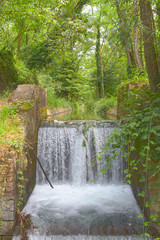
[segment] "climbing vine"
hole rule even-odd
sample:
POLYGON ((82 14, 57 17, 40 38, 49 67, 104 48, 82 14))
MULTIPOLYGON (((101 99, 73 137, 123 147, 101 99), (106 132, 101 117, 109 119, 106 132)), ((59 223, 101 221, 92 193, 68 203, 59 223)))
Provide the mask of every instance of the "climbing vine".
MULTIPOLYGON (((133 183, 132 182, 133 178, 139 182, 138 185, 142 186, 141 191, 138 195, 143 201, 144 210, 149 209, 154 205, 155 212, 152 211, 149 218, 144 224, 146 230, 144 234, 145 236, 149 236, 149 230, 151 223, 155 223, 160 226, 160 220, 158 214, 160 210, 160 193, 158 190, 160 187, 160 97, 158 93, 151 93, 148 87, 144 86, 140 89, 134 86, 128 96, 128 101, 123 101, 121 104, 122 110, 124 114, 120 121, 120 127, 115 129, 108 138, 103 148, 103 152, 107 151, 109 148, 112 153, 109 157, 108 154, 106 160, 108 168, 102 169, 102 173, 106 172, 111 163, 114 159, 115 155, 115 149, 120 148, 123 153, 123 157, 127 158, 128 167, 124 171, 125 176, 124 180, 129 184, 133 183), (153 192, 153 189, 155 194, 148 195, 149 191, 153 192)), ((141 214, 137 217, 141 218, 143 217, 141 214)))

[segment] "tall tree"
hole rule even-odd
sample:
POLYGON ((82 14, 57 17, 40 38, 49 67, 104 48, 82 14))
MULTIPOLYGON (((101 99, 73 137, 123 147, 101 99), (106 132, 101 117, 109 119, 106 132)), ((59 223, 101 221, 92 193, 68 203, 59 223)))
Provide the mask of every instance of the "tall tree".
POLYGON ((153 22, 151 5, 149 0, 140 0, 140 10, 141 20, 144 28, 143 29, 144 50, 144 53, 146 65, 149 81, 150 87, 152 91, 157 91, 159 90, 158 86, 160 86, 160 74, 158 66, 157 56, 154 43, 155 39, 154 40, 153 22))
POLYGON ((124 46, 126 53, 128 62, 128 66, 131 66, 132 64, 131 60, 130 47, 129 45, 130 35, 127 29, 128 29, 126 25, 126 21, 124 17, 123 16, 122 12, 120 8, 119 0, 115 0, 116 10, 117 8, 117 13, 119 20, 119 29, 121 36, 122 34, 121 41, 123 46, 124 46))
POLYGON ((142 69, 142 65, 139 54, 138 45, 138 34, 139 30, 138 25, 138 11, 137 0, 134 0, 134 11, 135 19, 134 34, 134 47, 135 57, 138 68, 142 69))
POLYGON ((97 71, 97 80, 98 96, 99 98, 104 97, 104 91, 103 76, 103 68, 102 63, 101 48, 101 38, 100 27, 98 23, 97 28, 97 36, 96 51, 96 55, 97 71))

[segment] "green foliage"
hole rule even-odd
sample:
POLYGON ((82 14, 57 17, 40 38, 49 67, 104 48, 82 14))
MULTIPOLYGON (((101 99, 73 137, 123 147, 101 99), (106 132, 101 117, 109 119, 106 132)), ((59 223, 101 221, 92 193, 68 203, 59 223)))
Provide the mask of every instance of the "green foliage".
POLYGON ((50 42, 46 40, 43 42, 40 41, 34 45, 31 50, 29 59, 27 61, 27 66, 31 69, 37 69, 39 70, 47 66, 48 64, 53 63, 54 63, 54 60, 52 55, 53 47, 48 43, 50 42))
POLYGON ((105 93, 116 96, 118 85, 119 87, 119 84, 128 80, 128 75, 126 69, 127 62, 125 57, 123 56, 121 57, 117 56, 117 52, 115 49, 111 49, 107 46, 104 46, 103 51, 103 62, 104 66, 103 73, 103 79, 104 83, 105 93))
POLYGON ((21 136, 18 136, 21 130, 20 126, 20 120, 17 116, 18 111, 17 107, 13 106, 2 106, 2 108, 0 111, 0 143, 3 144, 8 144, 12 146, 17 144, 17 142, 21 141, 21 136))
POLYGON ((96 121, 101 120, 103 119, 101 117, 96 115, 91 112, 87 111, 84 111, 80 109, 79 111, 74 111, 74 110, 70 113, 63 117, 62 120, 65 121, 70 120, 68 121, 73 120, 98 120, 96 121))
MULTIPOLYGON (((18 197, 17 195, 18 200, 17 207, 19 207, 24 204, 25 184, 27 180, 24 176, 24 171, 26 167, 25 165, 24 167, 25 161, 25 157, 23 151, 24 138, 23 133, 21 126, 22 119, 20 119, 18 114, 20 105, 16 104, 18 105, 13 105, 11 106, 7 105, 2 106, 1 110, 0 111, 0 142, 1 156, 0 168, 2 165, 2 169, 10 167, 9 164, 6 164, 7 158, 3 158, 3 152, 7 153, 6 152, 11 150, 12 148, 12 154, 17 157, 17 161, 16 165, 17 171, 17 177, 18 185, 17 183, 18 193, 17 191, 18 197)), ((6 172, 2 170, 1 174, 1 178, 3 178, 3 183, 1 180, 0 190, 1 188, 1 195, 2 197, 5 193, 5 186, 7 177, 6 176, 6 172)), ((30 102, 26 102, 23 106, 24 108, 28 107, 29 103, 30 102)))
POLYGON ((115 107, 116 107, 117 101, 116 97, 107 97, 100 99, 95 101, 95 100, 90 101, 87 103, 86 104, 86 108, 90 111, 94 113, 95 115, 99 115, 100 116, 104 119, 107 118, 107 112, 111 109, 115 107))
POLYGON ((18 59, 14 58, 11 52, 10 51, 2 50, 0 52, 0 85, 1 95, 4 97, 8 97, 10 93, 10 91, 16 88, 18 84, 32 84, 36 83, 36 80, 34 75, 26 66, 24 62, 18 59))
POLYGON ((26 66, 24 62, 18 59, 16 59, 15 63, 15 67, 17 71, 18 76, 16 80, 16 84, 18 85, 19 84, 34 84, 36 81, 34 77, 34 75, 26 66))
POLYGON ((54 88, 50 88, 52 87, 48 88, 47 89, 47 106, 52 109, 53 108, 61 107, 66 108, 71 107, 73 106, 73 102, 72 104, 71 102, 66 100, 66 99, 61 98, 56 95, 54 88))
MULTIPOLYGON (((141 185, 143 182, 143 190, 137 195, 145 199, 146 199, 148 189, 157 189, 160 185, 160 178, 159 180, 160 172, 160 161, 159 163, 160 149, 159 147, 160 143, 160 129, 159 125, 160 121, 160 99, 159 94, 155 94, 151 93, 149 89, 146 85, 140 88, 135 85, 130 92, 128 97, 128 101, 124 100, 122 104, 125 112, 125 116, 121 119, 120 124, 121 122, 120 128, 115 130, 109 137, 103 150, 105 151, 109 148, 112 153, 110 158, 114 157, 115 148, 121 148, 124 154, 123 155, 127 160, 128 164, 128 168, 123 172, 126 174, 125 181, 130 184, 132 175, 134 178, 141 170, 141 178, 138 179, 141 185), (150 182, 152 181, 152 177, 154 180, 154 186, 151 186, 150 182), (135 157, 133 159, 133 152, 135 157), (123 146, 122 143, 122 138, 123 140, 123 146)), ((146 208, 151 208, 151 202, 157 200, 159 196, 155 194, 155 196, 144 204, 146 208)), ((150 216, 150 221, 158 223, 158 214, 154 214, 150 216)))
POLYGON ((8 99, 11 94, 11 91, 7 88, 4 89, 6 90, 1 91, 0 96, 1 99, 8 99))
POLYGON ((14 89, 16 85, 16 80, 18 76, 17 71, 14 64, 14 59, 12 53, 9 51, 4 50, 0 50, 0 91, 2 91, 8 88, 14 89))
MULTIPOLYGON (((27 61, 27 65, 31 69, 38 70, 38 71, 42 70, 48 77, 47 87, 53 87, 56 91, 57 96, 64 97, 67 99, 79 99, 81 96, 80 91, 83 85, 81 79, 78 72, 79 70, 79 61, 77 56, 79 49, 73 49, 76 41, 75 39, 73 44, 70 34, 74 27, 79 27, 79 23, 76 22, 75 25, 68 19, 64 20, 52 26, 52 28, 48 34, 47 33, 46 39, 35 44, 30 53, 30 56, 27 61), (45 73, 47 69, 47 74, 45 73)), ((79 36, 82 33, 78 33, 79 36)), ((71 33, 74 34, 74 32, 71 33)))

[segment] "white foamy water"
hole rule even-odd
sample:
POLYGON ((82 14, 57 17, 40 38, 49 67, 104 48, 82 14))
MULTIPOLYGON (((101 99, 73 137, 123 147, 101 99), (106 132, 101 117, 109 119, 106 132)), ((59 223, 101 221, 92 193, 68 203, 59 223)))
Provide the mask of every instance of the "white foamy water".
POLYGON ((126 185, 109 185, 105 186, 99 185, 87 185, 78 187, 70 185, 55 185, 55 189, 51 189, 48 185, 38 186, 38 184, 23 211, 27 214, 31 214, 31 218, 36 229, 39 229, 37 234, 37 230, 33 231, 30 236, 42 236, 50 237, 45 239, 52 239, 51 236, 58 235, 54 239, 58 239, 58 236, 67 235, 63 238, 67 240, 69 235, 89 235, 96 236, 109 235, 138 234, 142 229, 142 219, 138 219, 137 217, 140 212, 132 193, 130 186, 126 185))
MULTIPOLYGON (((64 235, 56 236, 44 236, 37 234, 32 235, 31 233, 27 236, 29 236, 29 240, 40 240, 38 239, 45 240, 147 240, 151 239, 147 237, 132 235, 134 236, 88 236, 84 235, 72 236, 62 236, 64 235)), ((14 237, 13 240, 18 240, 21 238, 17 237, 14 237)))
MULTIPOLYGON (((39 129, 38 140, 38 156, 49 179, 55 183, 66 183, 66 182, 78 185, 86 184, 92 180, 94 180, 98 183, 114 183, 116 184, 123 183, 123 160, 121 156, 120 150, 117 149, 118 156, 111 164, 110 168, 106 174, 101 174, 101 176, 97 177, 101 172, 102 168, 106 168, 106 162, 105 157, 103 154, 101 161, 95 161, 94 166, 91 166, 92 160, 96 159, 96 155, 101 151, 105 141, 110 134, 114 130, 113 124, 109 123, 96 123, 92 124, 90 123, 86 123, 78 125, 74 124, 52 125, 50 127, 49 123, 44 123, 44 126, 39 129)), ((38 164, 37 169, 37 183, 42 184, 46 184, 46 180, 38 164)), ((106 155, 111 155, 109 149, 106 153, 106 155)))
MULTIPOLYGON (((117 150, 118 156, 111 164, 110 170, 105 174, 99 177, 96 176, 106 165, 104 154, 100 163, 96 161, 94 166, 91 166, 92 161, 99 153, 107 137, 113 130, 113 124, 107 123, 93 124, 89 125, 85 124, 68 124, 63 123, 58 125, 45 123, 39 130, 38 143, 38 156, 49 178, 54 185, 54 189, 50 188, 39 166, 37 166, 37 184, 26 206, 23 211, 27 214, 30 214, 35 228, 29 230, 29 240, 45 240, 132 240, 136 238, 141 239, 149 239, 140 236, 143 232, 143 219, 137 217, 141 212, 134 197, 130 186, 123 184, 123 176, 124 162, 118 149, 117 150), (91 180, 95 180, 97 184, 91 184, 91 180)), ((20 237, 14 237, 13 240, 18 240, 20 237)), ((105 153, 110 155, 110 150, 105 153)))
POLYGON ((108 214, 113 213, 136 214, 139 212, 139 208, 133 196, 131 189, 129 185, 109 185, 105 186, 99 185, 91 185, 77 186, 66 184, 62 185, 55 185, 53 190, 47 185, 39 186, 37 185, 29 200, 27 205, 24 210, 26 213, 30 213, 33 217, 38 217, 40 212, 41 212, 41 208, 46 208, 46 211, 52 212, 54 217, 63 218, 64 216, 68 216, 81 215, 81 210, 88 209, 89 212, 93 210, 99 214, 104 213, 108 214))

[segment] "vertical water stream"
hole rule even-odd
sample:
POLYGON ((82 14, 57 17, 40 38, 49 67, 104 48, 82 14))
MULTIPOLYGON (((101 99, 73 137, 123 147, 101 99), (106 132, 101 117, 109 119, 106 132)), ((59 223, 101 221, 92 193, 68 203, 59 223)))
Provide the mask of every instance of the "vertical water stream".
MULTIPOLYGON (((54 190, 49 187, 43 174, 39 166, 37 166, 37 184, 24 210, 27 213, 31 214, 34 225, 34 229, 30 230, 29 239, 60 240, 114 240, 135 239, 137 235, 139 239, 148 239, 140 236, 143 232, 143 219, 137 217, 141 212, 133 196, 130 186, 123 183, 123 178, 124 162, 121 156, 121 152, 117 149, 118 156, 111 164, 110 168, 106 174, 99 175, 102 169, 106 167, 105 155, 100 161, 96 161, 93 167, 92 161, 98 155, 108 136, 113 130, 116 125, 112 122, 94 122, 75 122, 43 122, 39 130, 38 141, 38 156, 50 180, 54 186, 54 190), (95 184, 90 182, 94 180, 95 184)), ((109 150, 106 154, 110 154, 109 150)))

